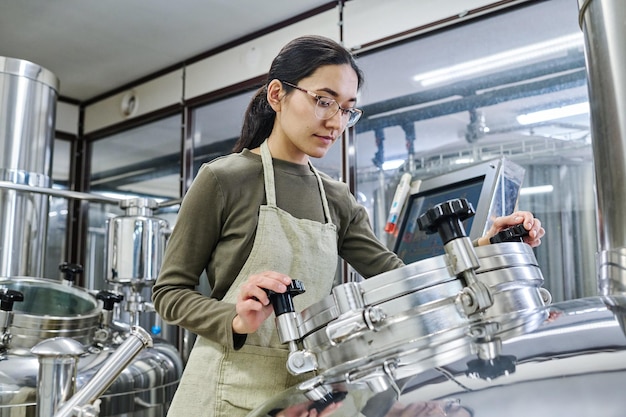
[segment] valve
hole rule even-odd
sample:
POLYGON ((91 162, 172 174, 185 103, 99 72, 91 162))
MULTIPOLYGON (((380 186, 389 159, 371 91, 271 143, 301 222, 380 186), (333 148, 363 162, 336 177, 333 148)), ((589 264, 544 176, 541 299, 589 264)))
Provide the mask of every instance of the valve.
POLYGON ((428 210, 417 219, 418 228, 428 234, 438 232, 444 244, 445 251, 448 256, 448 261, 455 275, 461 278, 464 282, 464 288, 458 299, 460 306, 467 315, 478 313, 493 305, 493 299, 488 287, 476 278, 475 271, 479 266, 478 259, 470 239, 466 236, 462 221, 472 217, 475 213, 471 204, 465 199, 453 199, 436 205, 428 210))
POLYGON ((529 231, 524 228, 523 224, 519 224, 506 229, 501 231, 492 237, 490 239, 490 243, 515 242, 523 242, 523 237, 528 235, 529 231))
POLYGON ((18 291, 4 288, 6 289, 0 289, 0 360, 8 348, 12 337, 9 331, 13 318, 13 306, 15 302, 22 302, 24 299, 24 294, 18 291))
POLYGON ((468 377, 475 378, 479 378, 485 380, 490 381, 502 376, 506 376, 512 374, 516 371, 516 364, 517 360, 516 356, 510 355, 499 355, 493 358, 485 359, 479 358, 468 361, 465 373, 468 377))
POLYGON ((79 264, 75 264, 64 262, 59 265, 59 271, 65 275, 65 280, 69 285, 73 285, 75 283, 77 275, 83 273, 83 266, 79 264))
POLYGON ((271 290, 265 290, 273 306, 276 318, 286 313, 295 312, 295 308, 293 302, 293 297, 301 294, 306 291, 303 283, 298 280, 292 280, 291 284, 289 285, 284 293, 278 293, 271 290))
POLYGON ((310 405, 308 409, 309 411, 314 410, 318 413, 320 413, 330 405, 336 403, 343 401, 347 395, 347 392, 339 391, 341 392, 329 392, 321 398, 315 401, 310 405))
POLYGON ((466 199, 454 199, 434 206, 419 217, 417 221, 419 228, 428 234, 439 233, 444 245, 454 239, 466 236, 462 222, 475 214, 473 207, 466 199))
POLYGON ((265 290, 273 306, 275 316, 275 322, 281 344, 289 343, 289 348, 290 352, 288 357, 286 366, 288 371, 294 375, 298 375, 316 369, 317 365, 316 359, 313 354, 304 350, 299 350, 297 342, 300 338, 297 319, 293 302, 293 297, 305 292, 304 284, 298 280, 293 280, 284 293, 277 293, 271 290, 265 290))
POLYGON ((96 299, 103 302, 103 309, 100 322, 100 328, 94 333, 94 341, 104 344, 109 341, 113 334, 113 330, 111 326, 113 322, 113 312, 115 305, 123 300, 124 296, 121 294, 117 294, 103 289, 96 294, 96 299))
POLYGON ((24 296, 21 292, 14 290, 8 289, 4 291, 0 291, 0 310, 2 311, 9 312, 13 310, 13 304, 16 302, 21 302, 24 300, 24 296))
POLYGON ((103 290, 97 293, 96 299, 103 301, 103 309, 108 311, 112 311, 115 305, 116 304, 121 302, 124 298, 122 294, 118 294, 103 290))

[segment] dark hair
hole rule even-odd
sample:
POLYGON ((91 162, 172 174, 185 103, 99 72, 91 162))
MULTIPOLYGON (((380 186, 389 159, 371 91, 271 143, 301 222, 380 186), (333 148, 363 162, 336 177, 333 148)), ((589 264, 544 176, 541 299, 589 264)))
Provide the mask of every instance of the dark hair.
POLYGON ((359 89, 363 81, 363 73, 358 67, 352 54, 340 44, 329 38, 311 35, 297 38, 285 45, 272 62, 265 85, 256 91, 245 112, 243 125, 240 137, 232 151, 239 152, 245 148, 253 149, 259 146, 271 134, 276 114, 267 101, 267 84, 275 79, 296 84, 302 79, 312 75, 320 66, 349 64, 357 74, 359 89))

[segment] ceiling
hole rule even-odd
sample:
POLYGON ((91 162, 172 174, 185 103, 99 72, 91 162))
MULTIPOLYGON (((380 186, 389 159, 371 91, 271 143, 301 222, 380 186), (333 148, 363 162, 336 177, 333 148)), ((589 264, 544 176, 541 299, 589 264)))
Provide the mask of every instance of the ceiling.
POLYGON ((84 101, 108 92, 207 51, 319 7, 334 2, 327 0, 195 0, 170 1, 166 0, 137 1, 115 0, 98 1, 94 0, 19 0, 2 2, 0 9, 0 56, 16 58, 31 61, 53 72, 60 80, 60 96, 80 101, 84 101))

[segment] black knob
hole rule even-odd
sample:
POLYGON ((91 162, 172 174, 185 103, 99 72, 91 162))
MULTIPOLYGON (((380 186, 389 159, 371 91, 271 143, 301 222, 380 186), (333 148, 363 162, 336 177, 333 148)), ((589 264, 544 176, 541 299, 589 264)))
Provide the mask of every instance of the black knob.
POLYGON ((122 294, 117 294, 107 291, 103 291, 97 292, 96 299, 103 301, 103 309, 109 311, 113 310, 115 304, 120 302, 124 299, 122 294))
POLYGON ((523 224, 519 224, 512 227, 499 232, 499 233, 490 238, 490 243, 513 242, 523 242, 523 237, 528 235, 529 231, 524 228, 523 224))
POLYGON ((62 262, 59 266, 60 271, 65 274, 65 279, 73 283, 76 279, 77 275, 83 272, 83 266, 79 264, 74 264, 66 262, 62 262))
POLYGON ((462 222, 475 214, 473 207, 466 199, 453 199, 434 206, 417 219, 418 227, 429 235, 438 231, 444 245, 450 241, 457 238, 466 236, 462 222))
POLYGON ((19 292, 19 291, 7 289, 6 291, 0 291, 0 310, 5 311, 12 311, 14 302, 20 302, 24 300, 23 293, 19 292))
POLYGON ((293 302, 293 297, 303 293, 306 291, 303 283, 298 280, 292 280, 285 293, 277 293, 271 290, 265 290, 273 306, 276 317, 289 312, 294 312, 295 310, 293 302))
POLYGON ((347 395, 347 392, 331 392, 333 393, 328 393, 322 398, 318 400, 314 401, 308 409, 309 410, 315 409, 319 413, 331 404, 338 402, 343 401, 347 395))
POLYGON ((467 376, 474 377, 489 381, 493 380, 501 376, 513 374, 516 370, 516 357, 512 355, 500 355, 492 359, 479 359, 470 360, 467 364, 468 368, 465 372, 467 376))

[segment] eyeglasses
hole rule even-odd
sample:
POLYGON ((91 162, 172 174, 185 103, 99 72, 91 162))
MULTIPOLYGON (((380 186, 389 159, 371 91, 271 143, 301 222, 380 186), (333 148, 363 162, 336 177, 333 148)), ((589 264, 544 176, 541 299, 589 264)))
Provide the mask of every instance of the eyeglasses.
POLYGON ((362 110, 354 108, 341 108, 337 101, 331 98, 322 96, 293 84, 284 81, 280 81, 284 84, 296 89, 309 95, 316 99, 315 113, 318 118, 322 120, 326 120, 331 118, 337 114, 341 109, 341 114, 342 118, 347 118, 347 122, 346 127, 351 127, 355 125, 363 114, 362 110))

